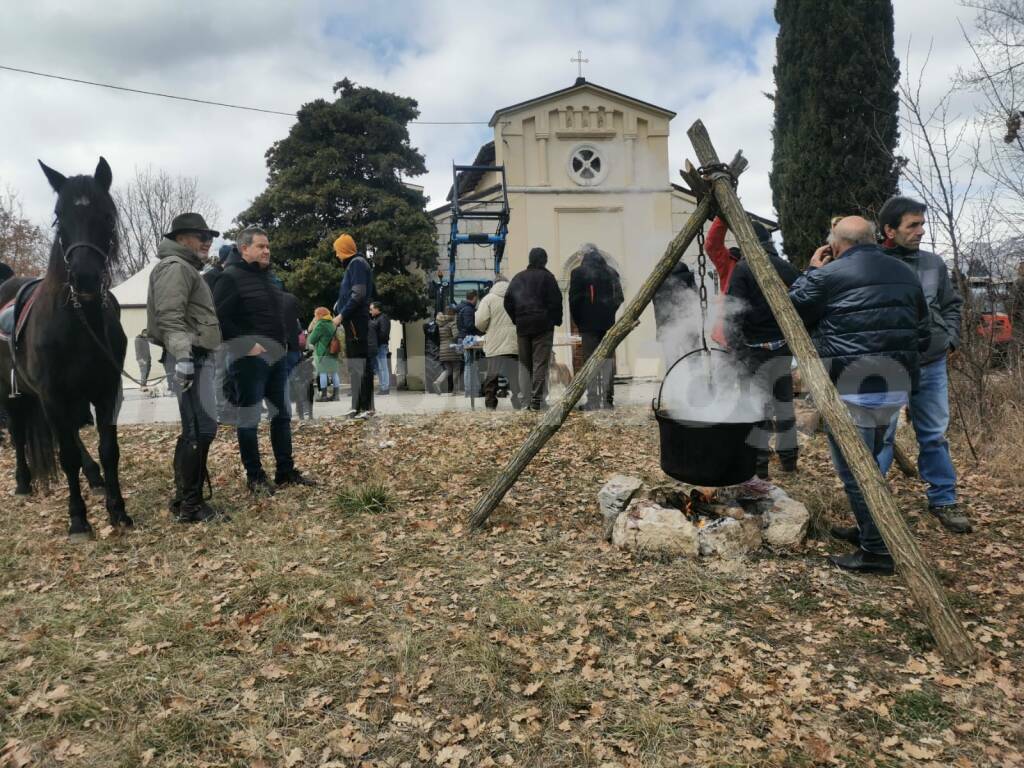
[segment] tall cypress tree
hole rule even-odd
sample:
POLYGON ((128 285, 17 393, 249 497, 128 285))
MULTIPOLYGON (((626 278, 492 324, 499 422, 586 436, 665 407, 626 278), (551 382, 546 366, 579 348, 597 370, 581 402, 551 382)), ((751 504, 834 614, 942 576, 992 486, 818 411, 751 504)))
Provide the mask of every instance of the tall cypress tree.
POLYGON ((772 189, 786 254, 796 263, 804 266, 816 247, 824 243, 832 216, 858 214, 872 218, 883 202, 897 191, 898 171, 894 156, 898 138, 898 98, 899 64, 893 49, 894 26, 892 0, 776 0, 775 17, 779 25, 775 74, 772 189))
POLYGON ((352 234, 361 252, 372 248, 377 290, 392 319, 408 321, 427 316, 425 272, 433 269, 437 262, 436 227, 425 212, 425 195, 403 184, 403 179, 426 173, 424 156, 410 143, 407 125, 419 115, 417 101, 343 80, 334 85, 335 100, 318 99, 302 106, 289 135, 267 150, 268 186, 237 219, 240 224, 263 226, 270 235, 274 267, 310 314, 316 305, 334 306, 343 269, 335 257, 331 243, 342 230, 352 234))

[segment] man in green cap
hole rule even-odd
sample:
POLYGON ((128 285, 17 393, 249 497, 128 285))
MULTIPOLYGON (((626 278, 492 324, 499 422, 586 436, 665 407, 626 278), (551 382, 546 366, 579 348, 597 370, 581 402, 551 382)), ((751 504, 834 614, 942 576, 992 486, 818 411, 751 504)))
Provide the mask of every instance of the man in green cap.
POLYGON ((181 432, 176 445, 174 457, 175 494, 171 502, 172 513, 179 522, 206 522, 222 516, 203 499, 203 485, 207 475, 207 457, 217 429, 214 383, 214 354, 221 343, 221 332, 210 288, 199 274, 206 262, 212 241, 220 233, 209 228, 202 216, 196 213, 186 213, 176 217, 157 248, 158 263, 151 272, 147 304, 148 328, 151 340, 165 350, 162 359, 171 389, 177 398, 181 420, 181 432))

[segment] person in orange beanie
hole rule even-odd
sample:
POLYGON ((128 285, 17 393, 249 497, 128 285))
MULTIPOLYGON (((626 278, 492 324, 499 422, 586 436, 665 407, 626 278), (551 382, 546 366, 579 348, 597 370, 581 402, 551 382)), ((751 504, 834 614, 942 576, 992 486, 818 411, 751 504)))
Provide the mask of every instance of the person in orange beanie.
POLYGON ((335 254, 346 270, 340 285, 334 324, 345 329, 345 355, 351 382, 351 409, 346 415, 350 418, 368 419, 374 412, 373 395, 373 370, 370 363, 368 341, 370 316, 369 311, 370 302, 376 297, 372 268, 365 256, 358 252, 354 238, 343 232, 333 243, 335 254))

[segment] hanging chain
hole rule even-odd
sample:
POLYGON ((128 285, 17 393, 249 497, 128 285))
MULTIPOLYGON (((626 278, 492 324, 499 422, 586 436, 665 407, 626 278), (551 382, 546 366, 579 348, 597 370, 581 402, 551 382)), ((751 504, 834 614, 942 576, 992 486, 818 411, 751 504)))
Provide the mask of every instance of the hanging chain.
POLYGON ((701 341, 703 349, 707 350, 706 330, 708 307, 708 302, 706 284, 706 277, 707 273, 706 262, 704 229, 702 225, 697 234, 698 254, 697 260, 699 283, 698 291, 701 315, 701 341))

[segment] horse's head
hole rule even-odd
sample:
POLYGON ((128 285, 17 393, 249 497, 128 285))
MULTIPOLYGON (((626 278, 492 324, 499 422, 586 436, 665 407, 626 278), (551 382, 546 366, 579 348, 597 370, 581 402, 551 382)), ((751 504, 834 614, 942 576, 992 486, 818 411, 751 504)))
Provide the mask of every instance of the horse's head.
POLYGON ((110 268, 117 261, 118 249, 116 208, 109 191, 112 183, 112 173, 107 161, 101 157, 93 176, 82 175, 69 178, 39 162, 51 186, 58 194, 55 210, 56 238, 51 256, 50 273, 61 275, 85 301, 101 295, 109 283, 110 268))

